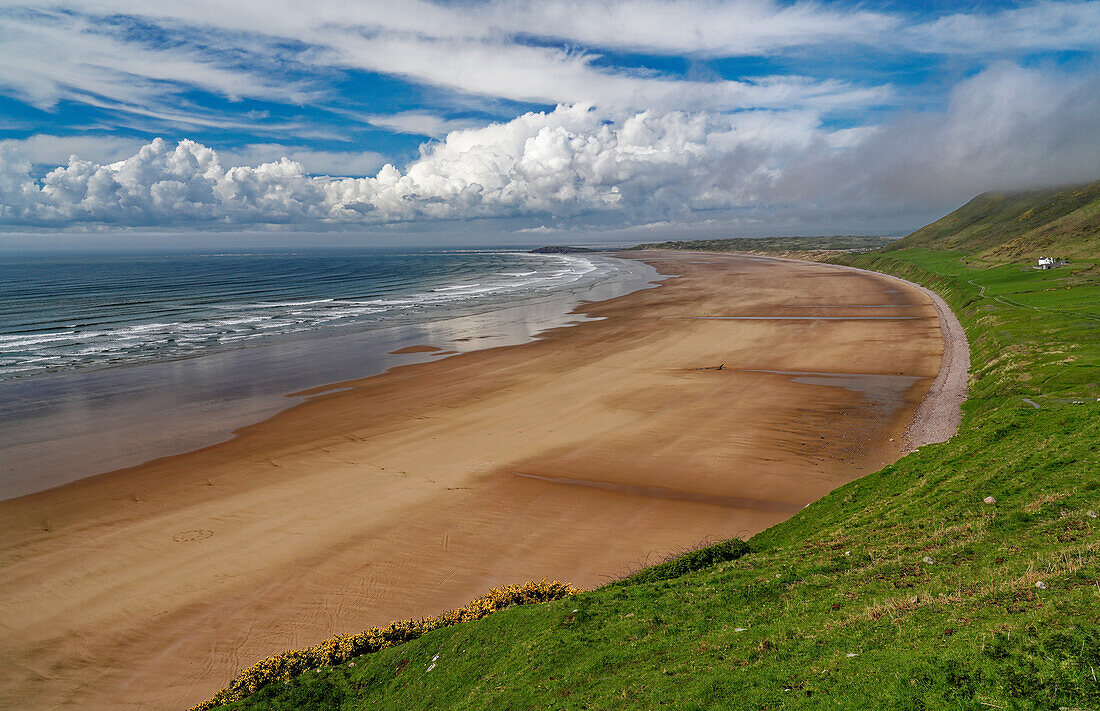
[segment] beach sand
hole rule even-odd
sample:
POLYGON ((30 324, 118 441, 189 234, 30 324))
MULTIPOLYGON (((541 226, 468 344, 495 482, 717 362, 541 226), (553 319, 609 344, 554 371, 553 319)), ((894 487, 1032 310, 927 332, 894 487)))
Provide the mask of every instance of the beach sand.
POLYGON ((553 331, 529 344, 461 354, 348 383, 249 428, 229 442, 0 503, 0 707, 18 709, 182 709, 207 697, 247 665, 267 655, 399 618, 423 616, 463 604, 495 585, 551 577, 590 587, 682 548, 710 540, 752 534, 788 517, 832 489, 901 456, 903 435, 941 363, 941 337, 936 312, 926 294, 891 279, 819 265, 723 255, 644 253, 670 278, 660 287, 582 308, 603 319, 553 331), (736 321, 733 316, 784 317, 736 321))

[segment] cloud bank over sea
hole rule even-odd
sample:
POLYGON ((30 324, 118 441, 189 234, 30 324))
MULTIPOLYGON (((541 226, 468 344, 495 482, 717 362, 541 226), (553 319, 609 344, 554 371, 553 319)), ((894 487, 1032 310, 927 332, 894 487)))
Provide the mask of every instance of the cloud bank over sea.
POLYGON ((280 225, 315 230, 467 222, 507 225, 508 231, 614 229, 659 224, 672 231, 702 225, 733 230, 770 219, 793 228, 850 219, 865 229, 934 216, 979 192, 1091 180, 1100 177, 1100 78, 1096 57, 1100 2, 1045 2, 952 12, 874 11, 843 3, 708 2, 410 4, 399 12, 383 4, 324 2, 309 10, 280 2, 262 22, 243 8, 199 1, 189 12, 118 2, 1 6, 0 95, 10 109, 0 124, 0 229, 210 228, 280 225), (30 51, 44 42, 57 49, 49 62, 30 51))

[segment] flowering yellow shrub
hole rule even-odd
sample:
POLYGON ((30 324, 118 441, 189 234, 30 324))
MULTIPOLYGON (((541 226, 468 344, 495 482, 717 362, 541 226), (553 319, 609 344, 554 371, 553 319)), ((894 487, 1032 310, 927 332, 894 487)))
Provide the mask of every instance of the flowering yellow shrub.
POLYGON ((551 601, 575 594, 581 591, 568 583, 543 580, 491 589, 488 594, 473 601, 461 608, 418 620, 405 620, 394 622, 385 627, 375 627, 356 634, 339 635, 306 649, 290 651, 261 660, 246 669, 226 687, 217 693, 212 698, 193 707, 190 711, 203 711, 245 698, 267 684, 276 681, 286 681, 312 668, 342 663, 354 657, 373 652, 413 640, 433 630, 483 618, 492 613, 510 606, 551 601))

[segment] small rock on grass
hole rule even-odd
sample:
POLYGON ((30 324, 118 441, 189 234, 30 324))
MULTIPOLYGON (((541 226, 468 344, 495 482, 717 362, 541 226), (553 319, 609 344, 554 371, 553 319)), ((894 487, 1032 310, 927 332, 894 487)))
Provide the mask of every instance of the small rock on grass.
POLYGON ((992 496, 988 496, 983 499, 983 503, 990 505, 996 504, 996 499, 992 496))
POLYGON ((935 564, 935 562, 933 558, 926 556, 922 559, 925 564, 931 565, 935 564))
POLYGON ((1039 581, 1035 583, 1035 587, 1039 589, 1046 589, 1047 585, 1043 581, 1039 581))

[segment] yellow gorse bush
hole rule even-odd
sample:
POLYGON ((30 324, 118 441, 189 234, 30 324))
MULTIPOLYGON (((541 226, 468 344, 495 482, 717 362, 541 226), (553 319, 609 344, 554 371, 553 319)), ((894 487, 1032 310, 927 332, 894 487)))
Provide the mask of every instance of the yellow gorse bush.
POLYGON ((543 580, 491 589, 487 595, 476 599, 465 606, 442 614, 421 619, 396 621, 385 627, 375 627, 356 634, 340 635, 305 649, 290 651, 261 660, 246 669, 226 687, 208 700, 193 707, 190 711, 203 711, 247 697, 268 683, 288 680, 310 669, 342 663, 360 655, 374 652, 416 639, 433 630, 479 619, 510 606, 552 601, 575 594, 581 590, 568 583, 543 580))

